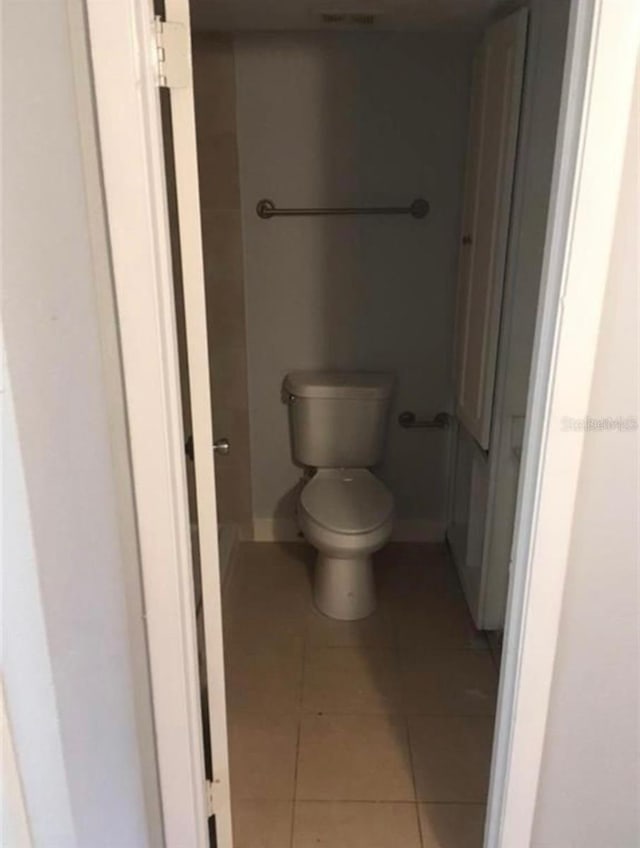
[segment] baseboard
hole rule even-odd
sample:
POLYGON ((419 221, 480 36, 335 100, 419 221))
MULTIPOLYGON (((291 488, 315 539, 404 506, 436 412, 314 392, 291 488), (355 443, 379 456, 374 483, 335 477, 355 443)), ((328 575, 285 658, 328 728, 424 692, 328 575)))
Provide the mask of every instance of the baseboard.
MULTIPOLYGON (((445 533, 445 526, 443 522, 438 522, 427 519, 400 519, 395 521, 391 541, 439 543, 444 541, 445 533)), ((299 528, 295 519, 266 519, 258 518, 253 520, 253 541, 267 542, 301 541, 299 528)))
POLYGON ((253 540, 259 542, 266 542, 301 541, 302 537, 295 519, 279 518, 275 519, 267 518, 254 518, 253 523, 253 540))

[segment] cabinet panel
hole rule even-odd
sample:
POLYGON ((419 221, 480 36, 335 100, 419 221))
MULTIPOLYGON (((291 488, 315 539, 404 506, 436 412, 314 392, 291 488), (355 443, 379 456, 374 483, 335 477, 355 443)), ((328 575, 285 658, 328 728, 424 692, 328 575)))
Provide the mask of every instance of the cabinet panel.
POLYGON ((488 449, 489 443, 500 317, 510 215, 526 42, 527 11, 521 10, 486 29, 474 65, 471 113, 457 297, 455 377, 456 385, 456 410, 459 419, 484 450, 488 449))

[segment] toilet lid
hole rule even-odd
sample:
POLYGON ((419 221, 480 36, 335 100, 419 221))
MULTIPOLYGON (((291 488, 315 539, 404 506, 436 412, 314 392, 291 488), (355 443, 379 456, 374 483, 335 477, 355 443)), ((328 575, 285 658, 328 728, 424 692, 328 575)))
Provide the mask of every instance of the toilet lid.
POLYGON ((392 516, 393 508, 393 497, 387 488, 371 473, 365 469, 330 469, 319 471, 303 489, 300 498, 301 507, 316 522, 331 531, 348 534, 364 533, 376 529, 392 516))

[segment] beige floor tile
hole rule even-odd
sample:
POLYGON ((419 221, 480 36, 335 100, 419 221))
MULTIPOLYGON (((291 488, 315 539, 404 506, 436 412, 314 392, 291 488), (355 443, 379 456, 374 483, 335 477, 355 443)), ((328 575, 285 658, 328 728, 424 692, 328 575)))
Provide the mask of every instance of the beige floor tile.
POLYGON ((306 620, 308 608, 310 602, 302 589, 294 590, 290 588, 282 591, 280 595, 275 588, 265 587, 261 590, 256 585, 249 588, 233 589, 233 598, 227 603, 229 617, 278 622, 282 617, 289 618, 300 618, 305 628, 302 634, 306 633, 306 620))
POLYGON ((410 741, 418 801, 442 802, 485 803, 489 780, 493 718, 479 716, 457 717, 442 717, 421 716, 409 718, 410 741))
POLYGON ((264 619, 258 616, 225 620, 224 630, 225 646, 225 655, 227 664, 231 663, 233 655, 241 651, 247 653, 253 651, 257 644, 263 652, 290 652, 295 651, 301 656, 304 648, 304 623, 292 616, 275 621, 271 619, 264 619))
POLYGON ((389 610, 395 624, 408 624, 411 630, 422 620, 433 621, 432 631, 451 618, 455 623, 462 622, 466 627, 472 624, 468 609, 455 568, 446 555, 437 545, 399 545, 400 554, 378 566, 377 577, 380 605, 389 610))
POLYGON ((295 807, 293 848, 420 848, 420 838, 415 804, 410 803, 396 804, 391 803, 297 802, 295 807))
POLYGON ((479 848, 489 772, 496 676, 488 653, 479 651, 475 631, 446 554, 436 545, 392 545, 375 561, 380 609, 362 622, 337 622, 323 616, 312 607, 312 571, 314 552, 305 544, 242 543, 238 551, 232 583, 224 598, 225 641, 230 722, 231 776, 237 848, 288 848, 293 817, 295 821, 295 848, 326 845, 335 848, 417 847, 414 775, 421 807, 424 848, 479 848), (407 742, 406 720, 394 711, 410 714, 411 754, 407 742), (293 813, 294 783, 297 802, 293 813))
POLYGON ((303 588, 294 589, 290 586, 279 593, 277 588, 252 586, 251 588, 244 587, 233 592, 233 598, 229 603, 229 611, 233 618, 243 618, 247 620, 254 620, 278 622, 281 618, 294 619, 301 619, 302 633, 306 635, 306 622, 310 600, 303 588))
POLYGON ((411 603, 416 596, 424 595, 445 598, 462 598, 462 591, 455 569, 446 551, 441 545, 414 543, 391 543, 374 556, 376 579, 381 596, 388 601, 399 603, 411 603))
POLYGON ((301 652, 305 642, 306 620, 304 612, 293 605, 281 608, 276 614, 274 606, 267 609, 256 603, 247 602, 244 606, 237 604, 224 610, 223 617, 226 655, 230 657, 236 651, 250 652, 259 649, 279 650, 296 649, 301 652))
POLYGON ((313 551, 309 546, 302 544, 243 543, 238 553, 230 598, 230 603, 243 603, 249 600, 260 601, 267 610, 270 603, 284 604, 299 600, 304 603, 305 614, 310 610, 313 551))
POLYGON ((454 602, 440 603, 427 602, 421 607, 412 607, 407 604, 393 611, 392 615, 396 640, 399 650, 414 649, 419 645, 424 652, 460 649, 467 650, 488 649, 482 634, 477 632, 464 601, 460 599, 454 602))
POLYGON ((303 660, 302 650, 298 644, 287 647, 270 648, 266 647, 249 650, 243 644, 235 647, 231 644, 228 648, 225 660, 227 688, 227 702, 230 715, 243 712, 272 714, 297 713, 301 707, 303 660))
POLYGON ((309 614, 308 619, 307 637, 309 645, 319 647, 345 647, 359 645, 381 647, 392 647, 394 643, 393 629, 391 619, 386 610, 379 608, 371 615, 366 618, 355 621, 342 621, 329 618, 313 608, 309 614))
POLYGON ((423 844, 423 848, 482 848, 484 831, 485 809, 484 805, 468 804, 463 805, 455 804, 419 804, 419 810, 423 844))
POLYGON ((402 707, 400 678, 397 657, 394 651, 385 649, 363 647, 333 647, 308 649, 305 660, 303 694, 303 711, 308 712, 323 713, 380 714, 401 712, 402 707))
POLYGON ((387 716, 315 716, 307 715, 302 717, 297 776, 296 799, 307 800, 411 801, 415 799, 411 766, 406 739, 406 726, 403 720, 387 716))
POLYGON ((242 542, 240 556, 242 561, 247 565, 263 572, 266 577, 268 570, 273 569, 277 572, 280 569, 289 567, 292 574, 296 574, 298 563, 313 563, 315 556, 315 549, 304 541, 278 542, 254 542, 242 542))
POLYGON ((376 565, 398 568, 408 568, 415 567, 423 569, 449 563, 450 559, 444 543, 412 542, 400 542, 392 541, 374 555, 376 565))
POLYGON ((463 650, 433 653, 412 651, 401 655, 400 662, 405 700, 405 709, 408 714, 444 715, 493 715, 495 711, 497 677, 490 653, 463 650))
POLYGON ((297 716, 271 716, 253 715, 231 716, 229 726, 231 792, 233 800, 292 800, 294 793, 294 779, 299 727, 297 716))
POLYGON ((223 608, 226 644, 229 653, 242 645, 243 649, 301 647, 306 637, 307 621, 311 600, 309 572, 310 565, 306 546, 257 543, 243 543, 237 553, 230 585, 224 597, 223 608))
POLYGON ((271 801, 254 801, 246 800, 233 802, 233 813, 234 848, 287 848, 290 842, 293 810, 293 802, 271 801))

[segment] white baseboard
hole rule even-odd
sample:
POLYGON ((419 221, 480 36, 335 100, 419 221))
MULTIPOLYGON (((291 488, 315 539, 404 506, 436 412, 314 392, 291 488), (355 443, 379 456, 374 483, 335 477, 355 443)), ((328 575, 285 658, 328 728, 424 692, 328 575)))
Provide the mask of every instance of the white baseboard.
MULTIPOLYGON (((445 533, 445 523, 426 519, 400 519, 395 521, 391 541, 439 543, 444 541, 445 533)), ((253 522, 253 539, 260 542, 293 541, 300 541, 301 537, 297 523, 294 519, 268 519, 256 518, 253 522)))
POLYGON ((259 542, 294 541, 301 541, 302 539, 297 522, 294 518, 289 519, 285 518, 272 519, 270 518, 254 518, 253 523, 253 540, 259 542))

